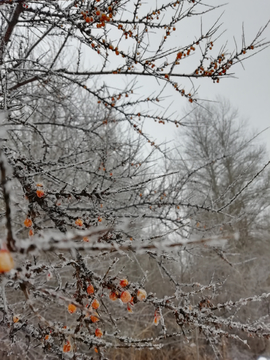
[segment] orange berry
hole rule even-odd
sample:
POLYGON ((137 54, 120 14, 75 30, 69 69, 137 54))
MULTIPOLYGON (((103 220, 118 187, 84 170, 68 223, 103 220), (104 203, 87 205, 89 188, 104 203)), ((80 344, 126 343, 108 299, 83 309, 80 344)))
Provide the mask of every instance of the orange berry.
POLYGON ((116 293, 112 291, 113 292, 110 292, 109 296, 110 300, 114 301, 118 299, 116 298, 118 298, 116 293))
POLYGON ((161 317, 158 311, 155 311, 154 320, 154 324, 157 326, 159 322, 161 317))
POLYGON ((45 194, 43 190, 38 189, 36 192, 37 196, 40 198, 42 198, 45 194))
POLYGON ((97 354, 98 352, 98 348, 96 347, 95 346, 94 350, 97 354))
POLYGON ((43 184, 41 183, 37 183, 36 186, 39 187, 43 187, 43 184))
POLYGON ((122 279, 121 281, 120 279, 119 285, 124 288, 125 287, 128 285, 128 280, 126 279, 122 279))
POLYGON ((77 219, 75 222, 76 225, 81 227, 82 225, 83 227, 83 221, 81 219, 77 219))
POLYGON ((85 20, 87 23, 90 23, 90 18, 88 17, 86 17, 85 20))
POLYGON ((48 341, 50 337, 50 335, 48 334, 46 335, 45 336, 45 340, 48 341))
POLYGON ((89 242, 89 238, 87 237, 83 237, 83 241, 85 242, 89 242))
POLYGON ((95 331, 95 336, 99 338, 103 336, 103 331, 102 333, 101 329, 97 328, 95 331))
POLYGON ((63 352, 66 352, 64 353, 69 352, 71 351, 71 346, 70 341, 67 340, 65 344, 63 346, 63 352))
POLYGON ((102 13, 100 17, 101 21, 106 21, 107 19, 107 15, 104 13, 102 13))
POLYGON ((100 15, 100 11, 98 9, 96 12, 97 17, 98 16, 100 15))
POLYGON ((90 284, 87 288, 87 292, 89 295, 94 294, 94 289, 93 285, 90 284))
POLYGON ((13 315, 13 322, 15 323, 19 322, 20 319, 19 316, 15 315, 14 317, 13 315))
POLYGON ((177 59, 181 59, 182 55, 182 52, 179 52, 177 55, 177 59))
POLYGON ((94 309, 98 309, 100 306, 99 301, 97 299, 94 299, 93 303, 92 301, 92 308, 94 309))
POLYGON ((29 228, 30 227, 32 226, 32 220, 28 218, 26 219, 25 219, 24 223, 25 227, 29 228))
POLYGON ((33 229, 30 229, 29 232, 29 236, 33 236, 34 234, 34 233, 33 229))
POLYGON ((70 314, 72 314, 76 312, 77 308, 74 304, 69 304, 68 306, 68 310, 70 314))
POLYGON ((99 321, 99 318, 97 316, 91 315, 90 318, 93 323, 95 323, 99 321))
POLYGON ((160 319, 160 315, 156 315, 154 318, 154 324, 157 326, 159 323, 160 319))
POLYGON ((0 273, 2 273, 9 272, 12 268, 13 270, 14 264, 13 259, 11 256, 9 251, 4 249, 1 249, 0 252, 0 273))
POLYGON ((146 299, 147 295, 146 291, 143 289, 139 289, 137 293, 137 299, 140 301, 144 301, 146 299))
POLYGON ((102 222, 102 218, 100 217, 98 217, 98 222, 102 222))
POLYGON ((121 294, 120 298, 123 303, 127 303, 131 301, 132 299, 132 297, 130 293, 128 292, 130 291, 123 291, 121 294))

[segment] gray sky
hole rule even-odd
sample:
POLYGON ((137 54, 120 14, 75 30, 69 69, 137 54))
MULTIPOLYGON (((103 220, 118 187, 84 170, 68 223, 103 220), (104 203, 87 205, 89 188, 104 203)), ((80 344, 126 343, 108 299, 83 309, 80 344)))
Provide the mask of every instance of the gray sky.
MULTIPOLYGON (((200 87, 198 93, 199 97, 210 100, 215 98, 216 95, 220 95, 229 99, 234 107, 238 108, 239 114, 242 118, 247 119, 251 129, 255 129, 259 132, 270 126, 270 47, 247 60, 243 62, 243 67, 239 64, 233 67, 236 78, 222 79, 219 84, 214 84, 208 79, 199 80, 195 85, 200 87)), ((224 13, 221 19, 222 26, 221 31, 227 30, 218 41, 220 45, 228 40, 227 49, 232 50, 235 48, 234 37, 238 45, 241 46, 242 38, 242 26, 244 26, 245 37, 247 43, 251 42, 260 28, 265 25, 270 18, 270 0, 242 0, 229 0, 228 4, 218 10, 209 17, 203 20, 203 24, 207 29, 208 21, 213 23, 219 14, 224 13)), ((153 127, 145 129, 160 141, 171 140, 182 129, 167 125, 153 127)), ((268 142, 268 148, 270 153, 270 128, 260 136, 262 142, 268 142)), ((270 25, 265 32, 263 38, 270 40, 270 25)), ((183 100, 180 104, 178 98, 178 103, 181 111, 187 103, 183 100)), ((206 2, 212 4, 222 4, 222 1, 212 0, 206 2)))

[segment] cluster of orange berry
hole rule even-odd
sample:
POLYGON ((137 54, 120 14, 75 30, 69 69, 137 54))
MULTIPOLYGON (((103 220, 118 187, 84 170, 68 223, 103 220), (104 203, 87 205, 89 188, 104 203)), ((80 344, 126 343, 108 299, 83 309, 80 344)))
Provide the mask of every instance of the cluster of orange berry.
POLYGON ((111 21, 113 17, 113 8, 112 6, 108 6, 107 13, 101 11, 100 9, 96 8, 94 13, 91 14, 90 15, 88 10, 84 11, 81 11, 81 14, 86 23, 90 23, 97 22, 97 28, 105 27, 105 23, 111 21))
POLYGON ((153 62, 146 60, 144 64, 152 68, 156 67, 155 66, 154 62, 153 62))
MULTIPOLYGON (((220 76, 225 75, 227 70, 228 70, 233 63, 233 61, 231 60, 227 61, 227 63, 223 65, 219 65, 225 60, 225 56, 226 55, 222 54, 218 56, 216 60, 212 61, 209 66, 208 69, 204 69, 204 67, 202 66, 195 70, 195 74, 197 75, 210 76, 210 77, 216 73, 220 76)), ((219 82, 219 79, 217 79, 217 82, 219 82)))
MULTIPOLYGON (((130 306, 134 305, 132 296, 128 290, 123 290, 119 295, 118 291, 111 291, 109 295, 110 300, 114 301, 118 299, 119 297, 122 302, 122 303, 127 304, 127 308, 128 312, 132 313, 132 307, 130 306)), ((137 294, 137 300, 139 301, 143 301, 146 299, 147 295, 146 291, 143 289, 138 289, 137 294)), ((127 287, 129 283, 127 279, 123 279, 119 281, 119 286, 123 288, 127 287)))
MULTIPOLYGON (((132 313, 132 306, 134 305, 133 298, 131 294, 126 288, 129 284, 128 280, 124 278, 119 281, 119 286, 124 290, 120 292, 116 290, 110 292, 109 296, 110 300, 114 301, 120 299, 123 304, 127 304, 127 311, 132 313)), ((86 313, 85 318, 90 317, 91 322, 94 323, 100 321, 98 313, 94 311, 100 309, 100 304, 98 300, 94 298, 91 303, 86 305, 86 313)), ((148 295, 144 289, 138 289, 136 296, 138 301, 144 301, 148 295)), ((76 313, 77 309, 76 305, 71 302, 68 306, 68 313, 72 314, 76 313)), ((95 290, 93 284, 88 284, 86 291, 88 295, 95 295, 95 290)), ((99 338, 103 336, 103 332, 100 328, 96 328, 95 332, 95 336, 99 338)), ((71 346, 66 342, 62 351, 67 352, 71 350, 71 346)))
MULTIPOLYGON (((82 227, 84 224, 82 219, 79 218, 75 220, 75 225, 79 227, 82 227)), ((87 237, 83 237, 83 241, 85 242, 89 242, 89 239, 87 237)), ((97 220, 99 221, 97 222, 102 222, 102 217, 100 216, 98 216, 97 220)), ((112 173, 110 173, 110 176, 112 176, 112 173)))
MULTIPOLYGON (((122 291, 115 290, 110 292, 109 296, 110 300, 114 301, 120 299, 123 304, 127 304, 127 311, 132 312, 133 301, 133 297, 128 289, 129 282, 125 277, 119 281, 119 287, 123 289, 122 291)), ((98 310, 100 308, 100 304, 96 297, 94 298, 89 305, 87 303, 85 312, 86 312, 85 318, 90 318, 91 322, 95 323, 100 321, 99 314, 94 310, 98 310)), ((65 339, 62 350, 65 353, 71 352, 73 348, 70 339, 65 339)), ((141 288, 137 290, 136 297, 138 301, 143 301, 146 299, 147 295, 146 291, 141 288)), ((95 287, 90 283, 87 284, 86 291, 88 295, 95 296, 95 287)), ((69 303, 67 309, 70 314, 75 314, 77 310, 77 306, 73 303, 69 303)), ((157 326, 161 317, 158 310, 156 310, 154 316, 154 324, 157 326)), ((98 326, 94 333, 97 338, 101 338, 103 336, 103 332, 98 326)), ((44 340, 48 341, 50 336, 46 335, 44 340)))
POLYGON ((186 53, 185 51, 181 51, 177 53, 176 57, 176 61, 175 64, 179 64, 179 60, 183 58, 181 57, 185 57, 190 55, 191 51, 195 51, 195 47, 193 45, 191 46, 187 49, 186 48, 186 53))
POLYGON ((31 228, 33 224, 31 219, 30 218, 26 218, 24 221, 24 224, 26 228, 30 228, 29 231, 29 236, 33 236, 34 234, 34 230, 31 228))
MULTIPOLYGON (((45 194, 44 188, 42 183, 37 183, 36 185, 37 189, 36 192, 36 196, 41 199, 42 198, 46 195, 45 194)), ((24 226, 27 228, 29 228, 29 236, 33 236, 34 235, 34 231, 32 227, 33 225, 33 223, 31 219, 30 218, 26 218, 24 221, 24 226)))

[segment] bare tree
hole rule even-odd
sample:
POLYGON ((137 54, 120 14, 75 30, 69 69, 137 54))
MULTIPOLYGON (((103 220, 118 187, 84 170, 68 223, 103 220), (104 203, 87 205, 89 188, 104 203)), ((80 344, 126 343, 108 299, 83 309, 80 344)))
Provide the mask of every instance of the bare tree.
POLYGON ((206 103, 188 112, 186 118, 187 125, 185 134, 181 140, 184 149, 180 154, 182 159, 178 163, 184 173, 196 169, 188 186, 189 195, 191 204, 196 204, 211 209, 216 209, 216 213, 209 212, 207 216, 205 211, 196 218, 200 229, 210 228, 217 233, 239 231, 241 235, 242 241, 259 230, 260 224, 263 228, 269 205, 269 171, 261 172, 267 162, 267 154, 266 147, 258 143, 256 134, 249 134, 247 126, 239 117, 238 113, 229 102, 223 99, 218 99, 216 104, 206 103))

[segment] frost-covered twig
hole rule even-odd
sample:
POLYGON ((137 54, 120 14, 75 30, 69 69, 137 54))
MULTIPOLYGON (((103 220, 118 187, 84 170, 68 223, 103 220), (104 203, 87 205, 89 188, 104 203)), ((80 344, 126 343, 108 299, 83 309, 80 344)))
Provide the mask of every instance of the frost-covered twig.
POLYGON ((0 148, 0 162, 1 180, 1 184, 3 191, 6 213, 6 217, 7 239, 7 248, 11 251, 15 251, 16 249, 16 245, 12 229, 11 211, 9 186, 7 178, 7 169, 9 166, 6 158, 2 150, 0 148))

